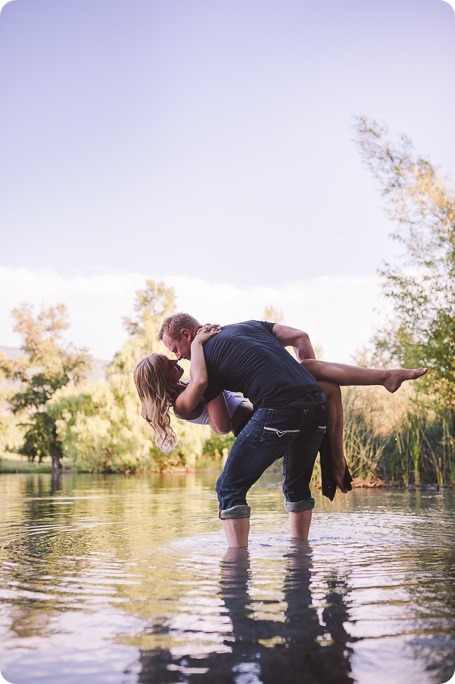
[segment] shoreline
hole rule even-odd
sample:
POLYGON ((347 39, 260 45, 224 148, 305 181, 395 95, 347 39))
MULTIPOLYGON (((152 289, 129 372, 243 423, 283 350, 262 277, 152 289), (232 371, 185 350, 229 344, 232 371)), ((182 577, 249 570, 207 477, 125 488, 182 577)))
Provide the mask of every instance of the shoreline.
MULTIPOLYGON (((163 470, 150 470, 117 472, 101 471, 86 471, 73 468, 68 464, 59 471, 58 475, 80 474, 137 476, 150 475, 176 475, 183 476, 189 474, 215 472, 217 468, 171 468, 163 470)), ((448 490, 453 489, 453 482, 440 485, 436 482, 423 482, 419 484, 411 483, 407 485, 384 481, 377 479, 367 480, 363 478, 354 478, 351 484, 353 489, 388 489, 411 490, 448 490)), ((18 455, 14 458, 0 457, 0 475, 23 474, 53 474, 52 467, 50 461, 39 463, 29 462, 26 458, 18 455)), ((314 483, 315 489, 321 490, 321 483, 314 483)))

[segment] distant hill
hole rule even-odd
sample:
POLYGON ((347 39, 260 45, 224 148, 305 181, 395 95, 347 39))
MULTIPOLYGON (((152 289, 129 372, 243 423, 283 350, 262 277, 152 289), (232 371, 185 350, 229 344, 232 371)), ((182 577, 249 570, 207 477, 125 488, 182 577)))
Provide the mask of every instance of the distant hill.
MULTIPOLYGON (((106 368, 109 364, 109 361, 98 359, 92 357, 92 369, 87 378, 88 381, 95 381, 105 377, 105 372, 106 368)), ((19 348, 4 346, 0 346, 0 353, 2 353, 10 359, 15 360, 21 356, 22 350, 19 348)))

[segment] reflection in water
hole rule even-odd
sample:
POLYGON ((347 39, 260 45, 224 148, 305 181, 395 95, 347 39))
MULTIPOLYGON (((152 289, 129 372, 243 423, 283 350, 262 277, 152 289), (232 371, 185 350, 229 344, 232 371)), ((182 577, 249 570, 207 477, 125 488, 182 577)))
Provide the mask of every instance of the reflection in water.
POLYGON ((279 481, 266 480, 251 491, 253 515, 250 551, 226 551, 223 533, 216 518, 215 475, 137 477, 63 474, 56 478, 46 475, 0 475, 0 672, 13 684, 84 684, 239 683, 316 684, 354 682, 358 684, 441 684, 452 677, 455 661, 455 497, 453 492, 355 491, 330 503, 318 495, 310 545, 289 542, 279 481))
POLYGON ((176 681, 197 682, 207 675, 212 682, 240 682, 272 684, 281 681, 291 684, 318 683, 346 684, 354 681, 350 674, 350 649, 347 645, 349 638, 344 626, 349 614, 345 602, 348 582, 335 576, 328 578, 321 617, 314 603, 310 589, 312 561, 311 548, 308 543, 295 541, 280 561, 285 569, 283 588, 284 608, 275 600, 264 616, 258 615, 258 607, 251 594, 254 586, 249 551, 245 549, 229 549, 221 562, 219 595, 222 600, 221 619, 226 612, 231 624, 231 633, 226 635, 223 642, 227 649, 217 648, 214 652, 194 657, 190 653, 173 655, 171 650, 140 651, 141 671, 138 682, 145 684, 176 681), (174 677, 177 671, 183 679, 174 677))

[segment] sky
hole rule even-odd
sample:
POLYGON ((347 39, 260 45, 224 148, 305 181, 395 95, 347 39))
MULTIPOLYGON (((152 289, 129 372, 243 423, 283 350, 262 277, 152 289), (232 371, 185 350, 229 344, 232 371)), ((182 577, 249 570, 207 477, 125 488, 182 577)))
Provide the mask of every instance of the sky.
POLYGON ((367 343, 387 313, 378 278, 378 268, 397 259, 401 249, 390 237, 393 226, 385 213, 382 198, 354 143, 353 118, 364 115, 388 125, 392 139, 405 132, 421 155, 429 158, 452 183, 455 178, 455 87, 455 10, 445 0, 279 0, 10 0, 0 11, 0 345, 19 346, 21 340, 13 331, 11 308, 26 300, 38 308, 64 302, 72 325, 67 335, 78 346, 87 346, 96 357, 109 360, 126 338, 121 317, 131 315, 136 291, 143 288, 147 279, 162 281, 175 289, 178 310, 187 310, 200 320, 224 323, 263 317, 266 305, 282 312, 283 322, 307 331, 325 359, 347 361, 367 343))

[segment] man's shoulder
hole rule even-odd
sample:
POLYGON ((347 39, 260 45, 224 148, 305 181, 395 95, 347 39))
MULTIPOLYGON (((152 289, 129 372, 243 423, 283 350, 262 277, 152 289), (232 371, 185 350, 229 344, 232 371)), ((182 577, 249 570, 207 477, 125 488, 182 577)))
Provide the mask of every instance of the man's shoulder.
POLYGON ((222 331, 224 331, 228 334, 240 334, 244 332, 259 330, 266 330, 270 332, 273 330, 275 323, 266 321, 262 321, 254 319, 241 322, 227 325, 222 327, 222 331))

